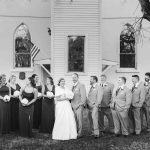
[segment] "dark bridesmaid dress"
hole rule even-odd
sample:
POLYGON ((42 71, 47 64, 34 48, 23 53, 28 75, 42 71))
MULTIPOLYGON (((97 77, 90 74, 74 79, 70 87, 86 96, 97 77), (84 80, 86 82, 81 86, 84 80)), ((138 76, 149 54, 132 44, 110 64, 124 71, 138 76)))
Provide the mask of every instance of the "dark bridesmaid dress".
MULTIPOLYGON (((33 136, 32 133, 33 120, 34 104, 32 104, 28 106, 22 106, 21 102, 20 104, 19 102, 19 121, 20 135, 24 137, 31 137, 33 136)), ((31 101, 34 97, 34 93, 28 93, 24 91, 22 93, 22 99, 25 98, 29 100, 27 101, 31 101)))
MULTIPOLYGON (((46 97, 43 97, 42 104, 42 116, 41 121, 40 132, 45 133, 49 133, 51 134, 53 129, 55 117, 54 110, 55 106, 54 105, 54 98, 50 99, 46 97)), ((44 94, 46 95, 47 91, 49 91, 46 85, 45 86, 45 90, 44 94)), ((55 93, 55 86, 53 86, 52 91, 49 92, 52 92, 54 95, 55 93)))
MULTIPOLYGON (((33 121, 33 128, 35 129, 39 129, 40 123, 41 125, 41 120, 42 106, 42 96, 41 98, 37 98, 36 103, 35 101, 34 106, 33 121)), ((42 86, 40 85, 41 86, 36 86, 37 89, 40 94, 42 91, 42 86)))
MULTIPOLYGON (((11 127, 11 131, 17 131, 19 128, 19 98, 17 97, 11 97, 10 102, 10 113, 11 127)), ((16 91, 20 91, 20 87, 17 83, 16 85, 16 89, 15 89, 11 87, 11 95, 14 95, 15 90, 16 91)))
MULTIPOLYGON (((5 134, 10 132, 10 102, 4 102, 1 98, 0 101, 0 134, 5 134)), ((5 95, 9 95, 9 88, 5 85, 7 84, 3 85, 4 86, 0 87, 0 96, 4 97, 5 95)))

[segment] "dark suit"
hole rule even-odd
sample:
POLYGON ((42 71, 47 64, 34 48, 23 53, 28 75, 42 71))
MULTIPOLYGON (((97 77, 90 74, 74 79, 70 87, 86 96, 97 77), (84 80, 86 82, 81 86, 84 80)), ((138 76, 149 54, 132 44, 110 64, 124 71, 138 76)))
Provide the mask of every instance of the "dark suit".
POLYGON ((81 135, 82 129, 83 113, 83 106, 86 102, 86 90, 84 84, 82 84, 79 82, 78 81, 77 85, 72 87, 72 90, 74 94, 74 98, 71 100, 71 104, 74 112, 77 125, 78 136, 79 135, 81 135))
POLYGON ((96 83, 95 87, 91 87, 90 92, 89 90, 88 98, 87 102, 89 110, 89 117, 90 125, 91 129, 94 134, 95 135, 99 135, 99 131, 98 120, 98 108, 101 103, 103 95, 103 90, 101 86, 97 84, 96 83))
POLYGON ((114 130, 114 126, 112 114, 110 107, 110 104, 112 99, 112 95, 114 87, 114 85, 110 83, 106 82, 107 83, 103 84, 103 87, 101 83, 101 85, 103 89, 103 96, 100 109, 99 112, 99 123, 100 131, 104 131, 105 130, 104 123, 104 116, 105 114, 107 118, 109 123, 109 129, 112 133, 114 130))

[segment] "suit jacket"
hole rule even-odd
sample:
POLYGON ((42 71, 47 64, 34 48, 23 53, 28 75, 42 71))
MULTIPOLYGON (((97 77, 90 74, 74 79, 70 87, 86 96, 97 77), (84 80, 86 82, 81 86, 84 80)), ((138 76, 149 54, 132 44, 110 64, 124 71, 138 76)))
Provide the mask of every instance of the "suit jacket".
POLYGON ((119 111, 121 111, 128 110, 131 104, 132 99, 132 95, 131 91, 128 87, 124 86, 124 88, 119 90, 118 95, 115 89, 113 95, 112 103, 110 104, 111 108, 115 109, 119 111))
POLYGON ((90 92, 89 90, 88 98, 87 102, 89 106, 94 107, 95 105, 98 106, 100 105, 102 100, 103 94, 103 90, 101 86, 97 84, 96 84, 94 88, 91 87, 90 92))
POLYGON ((108 82, 106 82, 106 84, 102 87, 103 89, 103 96, 101 104, 101 107, 109 107, 111 102, 113 92, 114 86, 114 85, 108 82))
POLYGON ((73 109, 76 109, 81 105, 86 103, 86 92, 85 85, 79 82, 78 82, 76 86, 74 87, 73 85, 72 90, 74 94, 74 97, 71 101, 71 102, 73 109))
POLYGON ((150 84, 149 82, 147 86, 145 86, 145 99, 144 103, 146 106, 150 106, 150 84))
POLYGON ((133 90, 132 91, 132 106, 137 107, 142 107, 143 103, 145 99, 145 90, 144 83, 142 82, 140 82, 138 86, 133 90))

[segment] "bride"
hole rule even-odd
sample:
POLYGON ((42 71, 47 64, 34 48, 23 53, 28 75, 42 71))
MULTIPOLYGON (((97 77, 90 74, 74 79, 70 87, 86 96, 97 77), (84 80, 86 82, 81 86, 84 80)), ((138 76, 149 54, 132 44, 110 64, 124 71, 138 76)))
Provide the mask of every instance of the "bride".
POLYGON ((52 139, 59 140, 63 140, 76 139, 77 137, 76 123, 75 121, 74 114, 72 110, 71 105, 69 101, 69 99, 72 99, 74 95, 66 86, 65 88, 65 79, 63 78, 61 78, 58 83, 58 87, 56 87, 55 92, 56 107, 55 114, 55 121, 52 135, 52 139))

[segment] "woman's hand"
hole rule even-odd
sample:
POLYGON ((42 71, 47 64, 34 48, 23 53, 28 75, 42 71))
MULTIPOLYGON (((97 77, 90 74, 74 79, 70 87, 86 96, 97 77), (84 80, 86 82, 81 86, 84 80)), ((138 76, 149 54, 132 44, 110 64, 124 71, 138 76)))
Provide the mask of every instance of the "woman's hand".
POLYGON ((27 104, 22 103, 21 102, 22 106, 27 106, 27 104))
POLYGON ((65 99, 66 98, 66 94, 65 93, 61 95, 60 98, 65 99))
POLYGON ((69 100, 66 96, 66 94, 61 94, 63 95, 55 96, 55 97, 57 101, 62 101, 69 100))
POLYGON ((54 94, 53 96, 46 96, 50 99, 54 98, 54 94))
POLYGON ((37 99, 38 99, 42 98, 42 94, 41 96, 38 96, 37 99))
POLYGON ((43 97, 48 98, 50 98, 48 96, 44 94, 43 97))
POLYGON ((11 95, 11 98, 17 98, 13 95, 11 95))
POLYGON ((0 96, 0 99, 4 100, 4 97, 0 96))
POLYGON ((43 97, 47 97, 47 95, 43 95, 43 97))
POLYGON ((8 102, 6 99, 2 98, 2 99, 4 102, 8 102))
POLYGON ((68 99, 65 93, 61 96, 62 100, 66 101, 65 100, 69 101, 69 97, 68 99))
POLYGON ((29 102, 25 105, 28 106, 32 103, 29 102))
POLYGON ((22 106, 29 106, 30 105, 29 101, 27 104, 22 103, 22 106))

